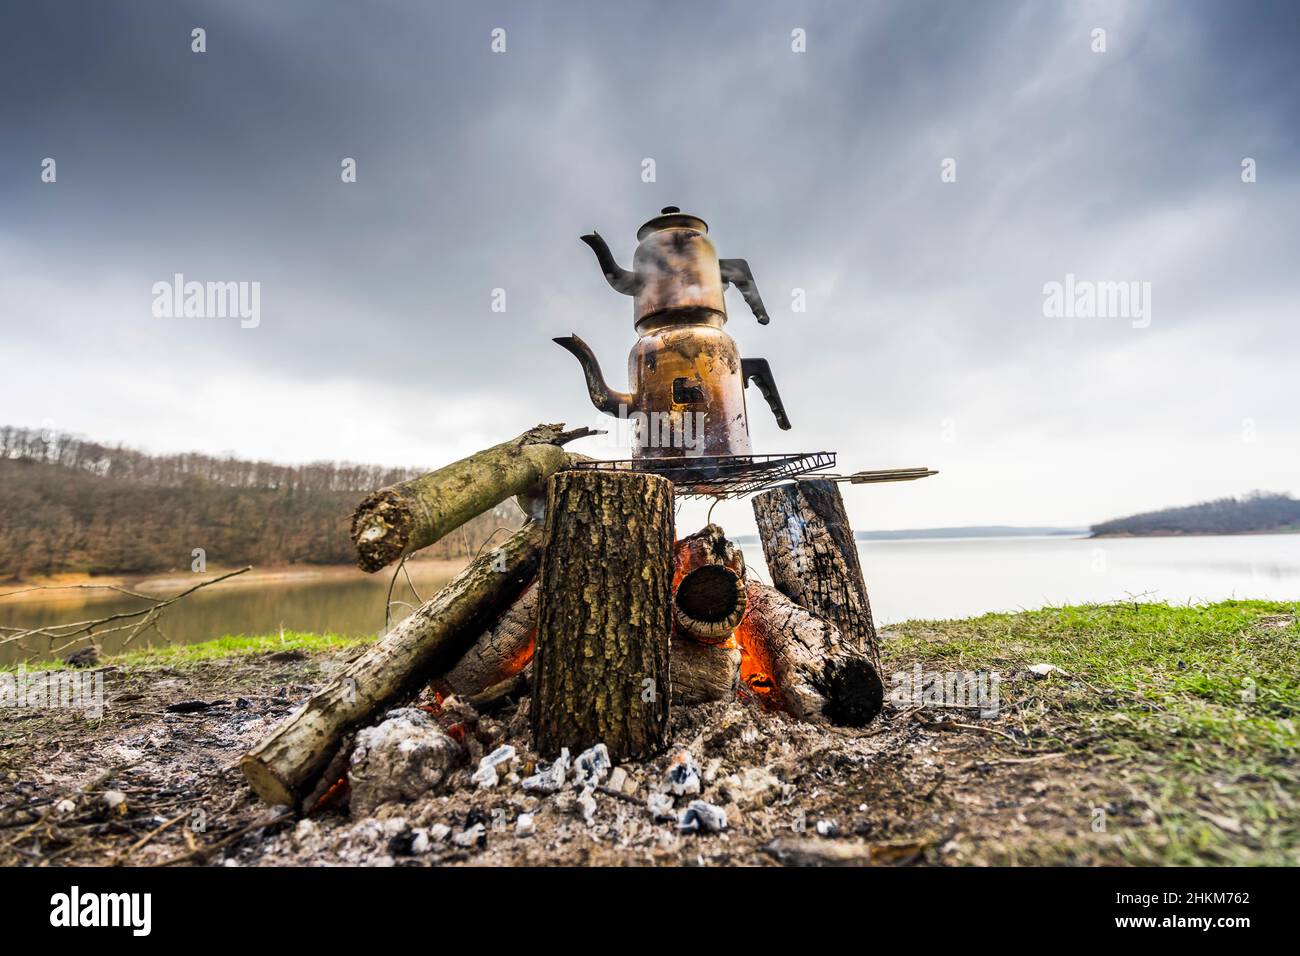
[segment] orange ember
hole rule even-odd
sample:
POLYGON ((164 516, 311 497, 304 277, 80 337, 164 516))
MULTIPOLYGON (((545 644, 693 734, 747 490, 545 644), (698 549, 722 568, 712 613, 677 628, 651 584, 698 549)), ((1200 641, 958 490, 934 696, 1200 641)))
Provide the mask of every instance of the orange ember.
POLYGON ((312 815, 329 809, 342 803, 350 793, 350 784, 345 774, 332 784, 329 788, 309 810, 307 815, 312 815))
POLYGON ((528 644, 525 648, 505 664, 501 677, 502 680, 508 679, 523 670, 532 659, 535 652, 536 636, 537 632, 535 627, 529 634, 528 644))
POLYGON ((742 683, 763 703, 764 707, 779 707, 781 700, 779 690, 772 676, 774 668, 764 646, 754 639, 746 617, 733 633, 732 639, 737 643, 741 651, 740 676, 742 683))

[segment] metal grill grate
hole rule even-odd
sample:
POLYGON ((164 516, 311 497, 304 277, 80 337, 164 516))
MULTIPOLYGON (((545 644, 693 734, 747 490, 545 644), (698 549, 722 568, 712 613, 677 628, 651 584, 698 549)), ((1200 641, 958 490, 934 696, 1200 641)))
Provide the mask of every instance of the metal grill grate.
POLYGON ((758 492, 779 482, 835 466, 837 456, 832 451, 798 454, 682 457, 678 458, 603 460, 577 462, 572 467, 579 470, 627 471, 656 474, 675 482, 677 496, 688 497, 732 498, 758 492))

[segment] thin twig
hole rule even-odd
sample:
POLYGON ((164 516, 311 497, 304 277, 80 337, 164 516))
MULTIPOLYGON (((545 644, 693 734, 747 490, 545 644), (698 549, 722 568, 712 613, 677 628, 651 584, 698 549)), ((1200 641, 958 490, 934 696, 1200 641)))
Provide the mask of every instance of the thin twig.
POLYGON ((6 598, 15 595, 38 591, 76 589, 98 589, 111 590, 135 598, 152 601, 156 599, 157 595, 148 595, 130 590, 117 585, 81 583, 83 584, 55 585, 36 585, 11 591, 0 593, 0 599, 6 598))
POLYGON ((15 632, 0 638, 0 645, 23 640, 36 636, 46 636, 52 641, 63 641, 61 649, 79 641, 130 628, 134 629, 131 640, 146 626, 156 620, 161 611, 187 596, 199 590, 252 570, 252 566, 247 566, 201 582, 147 608, 129 612, 122 612, 95 619, 28 629, 23 629, 0 625, 0 631, 10 631, 15 632), (104 625, 120 622, 129 622, 104 630, 96 630, 104 625))
POLYGON ((273 826, 292 818, 293 814, 288 811, 284 811, 267 818, 263 818, 236 830, 227 836, 208 847, 203 847, 188 853, 161 861, 155 865, 161 867, 194 860, 202 860, 221 849, 253 831, 273 826))
POLYGON ((191 814, 193 811, 187 810, 156 827, 131 846, 113 861, 112 865, 123 865, 134 852, 147 844, 156 836, 191 814))
POLYGON ((921 716, 919 711, 912 715, 915 720, 927 729, 947 730, 968 730, 991 734, 1005 738, 1018 747, 1025 748, 1025 744, 1018 740, 1011 734, 995 728, 944 720, 936 721, 931 721, 921 716))

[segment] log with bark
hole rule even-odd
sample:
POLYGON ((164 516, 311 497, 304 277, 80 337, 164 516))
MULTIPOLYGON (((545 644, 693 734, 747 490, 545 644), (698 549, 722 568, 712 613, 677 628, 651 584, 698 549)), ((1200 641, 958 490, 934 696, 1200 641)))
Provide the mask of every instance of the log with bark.
POLYGON ((881 667, 878 640, 856 544, 837 484, 822 478, 779 485, 754 497, 753 508, 766 561, 774 587, 795 602, 835 625, 844 639, 865 653, 879 674, 881 667))
POLYGON ((645 756, 663 749, 669 722, 669 641, 672 624, 671 589, 673 570, 674 487, 667 479, 650 474, 567 470, 549 480, 530 714, 535 745, 542 756, 553 757, 565 746, 574 753, 603 741, 613 760, 645 756))
POLYGON ((722 644, 708 644, 674 635, 670 643, 670 656, 671 700, 674 705, 691 705, 714 701, 735 699, 738 693, 741 665, 741 651, 733 638, 722 644))
POLYGON ((541 558, 542 526, 530 521, 497 549, 481 555, 432 598, 394 628, 288 718, 241 760, 241 767, 252 788, 267 802, 294 805, 312 792, 319 776, 334 758, 346 734, 404 700, 459 660, 479 635, 513 603, 536 576, 541 558))
POLYGON ((822 715, 838 725, 863 726, 876 716, 883 705, 884 687, 876 670, 865 654, 844 641, 835 625, 793 602, 773 588, 751 580, 748 585, 748 612, 735 634, 742 653, 741 681, 767 705, 804 719, 822 715))
POLYGON ((675 547, 674 594, 674 617, 678 634, 705 643, 714 644, 727 642, 745 614, 746 601, 744 556, 740 549, 727 539, 719 526, 710 523, 702 530, 678 541, 675 547))
POLYGON ((565 432, 562 424, 541 424, 512 439, 414 479, 380 489, 361 502, 352 517, 351 534, 357 550, 358 565, 363 571, 374 572, 405 556, 430 545, 473 518, 512 496, 535 494, 549 477, 581 456, 568 455, 560 446, 575 439, 595 433, 585 427, 565 432))

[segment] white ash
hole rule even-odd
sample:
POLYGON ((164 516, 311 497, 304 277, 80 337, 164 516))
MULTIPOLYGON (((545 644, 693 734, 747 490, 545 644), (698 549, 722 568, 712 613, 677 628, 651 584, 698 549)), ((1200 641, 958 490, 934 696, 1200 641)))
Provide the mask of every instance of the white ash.
POLYGON ((442 732, 426 712, 415 708, 402 708, 390 712, 381 724, 359 730, 350 763, 351 806, 354 817, 370 816, 381 804, 396 801, 410 801, 442 785, 464 754, 458 743, 442 732))
POLYGON ((1070 676, 1068 672, 1050 663, 1038 663, 1027 667, 1026 670, 1032 676, 1040 678, 1049 676, 1053 674, 1058 674, 1066 677, 1070 676))
POLYGON ((535 833, 536 830, 533 813, 521 813, 516 820, 515 831, 516 836, 529 836, 535 833))
POLYGON ((764 767, 750 767, 730 775, 723 780, 719 789, 725 801, 747 808, 762 807, 775 800, 782 790, 782 782, 764 767))
POLYGON ((678 822, 678 830, 684 832, 717 833, 727 827, 727 817, 725 811, 721 808, 702 800, 697 799, 690 802, 686 810, 682 814, 678 822))
POLYGON ((667 793, 655 791, 649 795, 646 802, 647 809, 655 822, 669 822, 677 820, 672 797, 667 793))
POLYGON ((592 823, 597 809, 597 805, 593 793, 592 787, 588 786, 581 793, 578 797, 576 802, 576 806, 584 822, 588 824, 592 823))
POLYGON ((836 821, 829 819, 819 819, 815 825, 816 832, 819 836, 826 837, 833 837, 837 835, 840 830, 836 821))
POLYGON ((523 780, 521 785, 525 791, 547 794, 556 793, 562 788, 569 769, 569 752, 567 748, 562 748, 560 755, 547 770, 539 772, 523 780))
POLYGON ((598 743, 580 754, 574 762, 573 782, 578 785, 591 787, 600 784, 611 769, 612 765, 606 745, 602 743, 598 743))
POLYGON ((471 847, 481 843, 485 840, 486 834, 486 829, 483 823, 476 823, 451 838, 454 844, 461 847, 471 847))
POLYGON ((480 759, 477 769, 470 779, 481 789, 488 789, 496 786, 499 780, 509 772, 509 768, 516 756, 516 749, 511 745, 507 744, 499 747, 480 759))
POLYGON ((675 753, 663 779, 664 789, 677 796, 690 795, 698 795, 701 791, 701 782, 699 768, 693 755, 687 749, 675 753))

